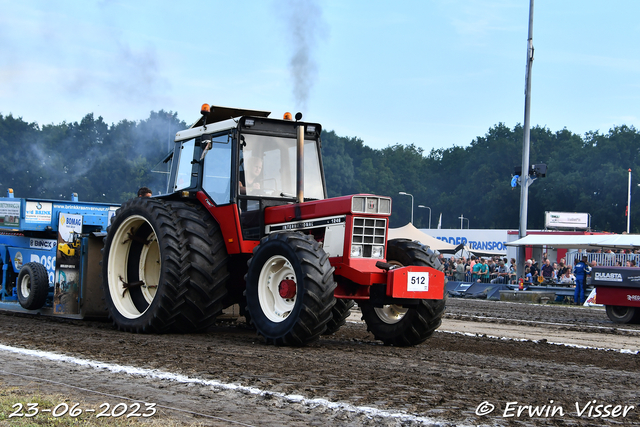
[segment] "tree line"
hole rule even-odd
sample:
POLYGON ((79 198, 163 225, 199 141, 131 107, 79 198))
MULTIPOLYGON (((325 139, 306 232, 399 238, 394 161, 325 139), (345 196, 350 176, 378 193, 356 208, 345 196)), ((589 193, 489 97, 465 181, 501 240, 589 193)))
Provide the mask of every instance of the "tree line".
MULTIPOLYGON (((406 192, 414 196, 414 225, 419 228, 428 228, 429 210, 416 207, 420 204, 432 208, 431 228, 435 228, 442 213, 442 228, 460 228, 460 215, 469 221, 463 221, 463 228, 519 229, 520 187, 512 188, 510 184, 515 168, 522 165, 523 128, 520 124, 510 128, 500 122, 465 147, 456 146, 431 150, 428 154, 416 145, 395 144, 379 150, 368 148, 361 139, 340 137, 329 131, 323 138, 323 150, 329 195, 369 192, 393 197, 392 227, 402 226, 410 221, 411 198, 397 193, 406 192)), ((599 231, 626 232, 626 210, 628 187, 628 169, 632 169, 631 232, 640 232, 640 191, 636 191, 640 177, 639 161, 640 133, 633 127, 622 125, 609 130, 606 134, 595 131, 581 136, 564 129, 555 132, 538 126, 531 129, 530 144, 530 164, 545 163, 548 167, 546 177, 537 179, 529 188, 528 229, 543 229, 545 211, 591 213, 591 228, 599 231)))
MULTIPOLYGON (((322 131, 322 149, 328 196, 364 193, 391 196, 393 200, 392 228, 404 225, 411 219, 411 198, 398 193, 405 192, 414 196, 414 225, 421 229, 429 227, 429 210, 417 207, 423 204, 431 209, 431 227, 435 229, 442 214, 442 228, 460 228, 460 215, 465 217, 464 227, 481 228, 519 229, 520 187, 512 188, 510 183, 515 167, 521 165, 523 129, 519 124, 511 128, 499 122, 465 147, 455 146, 424 151, 417 142, 409 144, 394 144, 378 150, 368 147, 360 138, 338 136, 334 131, 322 131)), ((0 189, 13 188, 18 197, 69 199, 72 192, 78 193, 81 200, 119 203, 134 196, 140 186, 149 186, 156 192, 166 186, 163 175, 150 172, 170 150, 175 133, 188 126, 174 113, 161 110, 140 121, 125 120, 110 125, 88 113, 80 122, 44 125, 40 126, 9 115, 0 117, 0 189)), ((603 133, 594 130, 582 136, 565 129, 554 131, 538 126, 531 129, 530 164, 545 163, 548 167, 546 177, 537 179, 529 188, 528 228, 543 229, 545 211, 582 212, 591 214, 591 228, 601 231, 622 232, 626 230, 626 211, 628 184, 628 169, 632 170, 632 186, 639 190, 640 133, 633 127, 622 125, 603 133)), ((631 220, 631 232, 640 232, 640 202, 632 187, 631 220)))

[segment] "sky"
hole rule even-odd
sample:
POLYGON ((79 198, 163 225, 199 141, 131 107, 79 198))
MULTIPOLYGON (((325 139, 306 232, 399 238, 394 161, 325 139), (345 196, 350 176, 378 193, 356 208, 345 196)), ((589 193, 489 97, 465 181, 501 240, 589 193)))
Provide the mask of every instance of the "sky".
MULTIPOLYGON (((172 111, 189 124, 197 120, 202 103, 270 111, 275 118, 287 111, 303 113, 304 121, 317 122, 340 136, 361 138, 366 145, 378 149, 397 144, 414 144, 425 151, 467 145, 500 122, 511 128, 524 121, 524 97, 529 11, 529 0, 435 0, 407 1, 349 0, 119 1, 0 0, 0 113, 43 125, 79 121, 90 112, 110 123, 148 118, 150 111, 172 111)), ((612 127, 624 124, 640 128, 640 1, 537 0, 533 17, 534 62, 532 71, 531 124, 558 131, 564 128, 581 135, 592 130, 607 133, 612 127)))

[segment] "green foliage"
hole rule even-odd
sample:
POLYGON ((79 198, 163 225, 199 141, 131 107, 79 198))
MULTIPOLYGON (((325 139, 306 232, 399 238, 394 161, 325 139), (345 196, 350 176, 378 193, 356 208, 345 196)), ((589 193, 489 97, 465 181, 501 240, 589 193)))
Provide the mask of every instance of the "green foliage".
MULTIPOLYGON (((442 213, 442 228, 459 228, 461 215, 469 219, 470 228, 498 228, 517 229, 519 224, 520 187, 512 189, 509 184, 515 167, 521 165, 523 132, 521 124, 511 128, 499 123, 465 147, 457 146, 435 149, 426 154, 417 144, 394 144, 378 150, 369 147, 358 137, 340 137, 332 131, 322 131, 323 162, 329 197, 366 193, 393 197, 391 227, 399 227, 409 222, 411 215, 411 198, 397 194, 402 191, 414 195, 414 224, 421 228, 429 227, 429 212, 418 205, 431 207, 431 227, 435 228, 442 213)), ((9 115, 0 117, 0 188, 2 192, 11 186, 18 197, 69 199, 72 192, 77 192, 81 200, 119 202, 135 196, 138 187, 147 186, 156 192, 164 190, 163 177, 150 171, 171 148, 174 134, 187 127, 174 113, 161 110, 138 122, 125 120, 110 125, 88 113, 80 122, 40 126, 9 115)), ((617 232, 626 230, 625 208, 627 200, 628 168, 633 170, 633 191, 640 179, 640 134, 635 128, 622 125, 604 134, 597 131, 580 136, 565 129, 555 132, 543 127, 531 128, 530 164, 547 163, 547 177, 536 180, 529 188, 528 226, 532 229, 543 228, 545 211, 584 212, 591 214, 593 229, 617 232)), ((633 220, 640 212, 640 198, 633 196, 631 210, 633 232, 640 232, 633 220)))
POLYGON ((95 118, 93 114, 88 114, 79 122, 39 126, 35 123, 28 123, 19 118, 0 115, 0 186, 3 192, 12 187, 17 197, 35 197, 53 199, 69 199, 75 191, 81 200, 99 202, 121 202, 136 195, 137 189, 146 185, 156 192, 165 190, 161 177, 150 172, 152 167, 166 155, 177 131, 186 128, 186 124, 177 119, 177 113, 160 111, 150 113, 149 119, 138 122, 123 120, 117 124, 107 125, 101 117, 95 118))
MULTIPOLYGON (((519 229, 520 187, 510 188, 510 181, 516 167, 522 164, 523 127, 518 124, 512 129, 500 123, 489 129, 485 136, 474 139, 469 146, 434 149, 427 155, 416 145, 392 145, 378 151, 368 148, 358 138, 341 138, 330 132, 323 133, 323 151, 326 176, 330 196, 360 193, 370 193, 393 197, 392 227, 404 226, 411 218, 411 198, 397 194, 401 191, 414 195, 414 224, 421 229, 430 226, 428 209, 419 209, 418 204, 431 207, 431 227, 435 228, 442 213, 442 228, 459 228, 461 215, 469 219, 470 228, 486 228, 519 229)), ((543 229, 545 211, 580 212, 591 213, 592 228, 603 231, 621 232, 626 230, 625 210, 627 198, 628 168, 633 170, 633 183, 638 183, 640 178, 640 133, 633 127, 619 126, 604 134, 589 132, 583 137, 564 129, 555 133, 543 127, 531 128, 530 164, 546 163, 548 167, 547 177, 536 180, 529 188, 528 229, 543 229)), ((631 214, 633 220, 640 212, 640 200, 632 197, 631 214)), ((640 232, 640 226, 632 226, 632 232, 640 232)))

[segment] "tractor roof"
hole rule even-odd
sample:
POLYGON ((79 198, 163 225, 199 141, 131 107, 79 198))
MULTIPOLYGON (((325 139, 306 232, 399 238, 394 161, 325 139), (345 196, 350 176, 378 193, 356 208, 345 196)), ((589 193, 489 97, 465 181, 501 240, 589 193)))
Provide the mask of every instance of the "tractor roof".
POLYGON ((272 112, 265 111, 224 107, 212 105, 210 108, 211 112, 207 115, 206 123, 204 123, 204 116, 202 116, 190 127, 193 128, 207 124, 214 123, 237 117, 243 116, 268 117, 272 112))

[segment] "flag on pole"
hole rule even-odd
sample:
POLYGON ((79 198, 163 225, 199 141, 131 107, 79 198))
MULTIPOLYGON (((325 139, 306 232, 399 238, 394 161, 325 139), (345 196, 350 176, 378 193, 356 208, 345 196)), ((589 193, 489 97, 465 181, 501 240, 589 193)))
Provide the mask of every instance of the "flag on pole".
POLYGON ((442 219, 442 212, 440 215, 438 224, 437 229, 441 229, 442 219))

